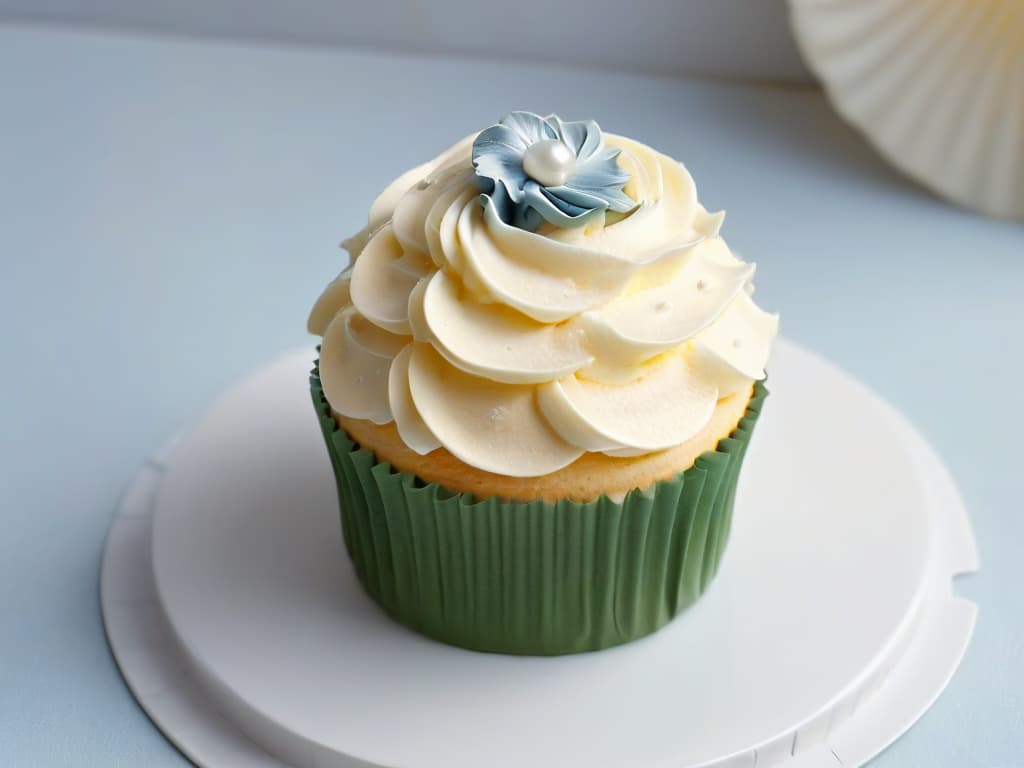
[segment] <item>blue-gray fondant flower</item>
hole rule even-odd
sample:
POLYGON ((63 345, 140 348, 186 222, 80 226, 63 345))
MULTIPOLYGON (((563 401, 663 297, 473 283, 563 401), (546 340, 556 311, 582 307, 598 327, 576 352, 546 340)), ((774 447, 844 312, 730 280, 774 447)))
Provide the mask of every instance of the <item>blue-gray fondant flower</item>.
POLYGON ((566 123, 553 114, 545 119, 532 112, 512 112, 498 124, 483 130, 474 141, 472 155, 477 180, 484 194, 492 200, 499 215, 506 223, 535 232, 544 220, 558 227, 575 227, 583 225, 604 211, 626 212, 636 207, 636 202, 621 190, 631 177, 615 161, 621 150, 604 147, 599 125, 591 120, 566 123))

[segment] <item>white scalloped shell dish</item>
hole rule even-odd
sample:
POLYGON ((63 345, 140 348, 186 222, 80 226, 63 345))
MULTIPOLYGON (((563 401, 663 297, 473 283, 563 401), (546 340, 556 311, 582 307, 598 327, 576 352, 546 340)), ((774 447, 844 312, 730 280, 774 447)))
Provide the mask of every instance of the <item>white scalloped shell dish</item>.
POLYGON ((793 30, 809 67, 821 78, 835 107, 850 123, 859 128, 890 162, 934 192, 961 205, 995 217, 1024 220, 1024 0, 789 0, 793 30))

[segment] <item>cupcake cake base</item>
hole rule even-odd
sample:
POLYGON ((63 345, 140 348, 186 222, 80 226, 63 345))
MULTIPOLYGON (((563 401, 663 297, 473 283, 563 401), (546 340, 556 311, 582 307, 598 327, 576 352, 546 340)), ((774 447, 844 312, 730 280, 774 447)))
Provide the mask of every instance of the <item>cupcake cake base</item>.
POLYGON ((369 594, 395 620, 434 639, 471 650, 528 655, 558 655, 607 649, 653 633, 688 608, 707 590, 717 572, 729 536, 735 494, 742 462, 768 392, 760 381, 727 412, 721 438, 690 461, 692 465, 661 480, 655 476, 615 500, 604 494, 590 501, 516 502, 492 495, 482 498, 468 492, 454 493, 439 484, 399 470, 355 442, 333 419, 315 371, 311 378, 312 399, 336 474, 344 542, 358 577, 369 594))
POLYGON ((806 352, 782 342, 772 362, 774 392, 739 489, 730 543, 716 579, 698 604, 649 638, 605 651, 551 659, 474 653, 429 640, 394 623, 364 594, 343 552, 334 483, 305 386, 310 349, 282 361, 233 390, 171 450, 148 464, 127 493, 108 540, 101 585, 104 618, 113 651, 135 696, 168 737, 199 765, 231 766, 565 766, 797 766, 857 766, 897 738, 934 700, 958 665, 974 624, 975 606, 951 595, 951 576, 977 568, 967 516, 947 472, 903 419, 855 382, 806 352), (252 412, 262 413, 256 440, 252 412), (797 471, 812 482, 789 483, 797 471))

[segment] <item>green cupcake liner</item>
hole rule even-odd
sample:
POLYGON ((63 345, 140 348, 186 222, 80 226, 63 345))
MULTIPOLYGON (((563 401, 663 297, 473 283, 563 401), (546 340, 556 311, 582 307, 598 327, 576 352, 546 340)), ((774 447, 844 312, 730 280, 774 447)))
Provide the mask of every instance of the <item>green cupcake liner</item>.
POLYGON ((701 596, 716 574, 729 533, 739 470, 767 391, 760 381, 738 427, 686 470, 645 490, 631 490, 620 503, 603 496, 587 504, 571 501, 518 503, 454 492, 377 461, 372 451, 360 448, 332 418, 315 367, 310 379, 312 397, 337 480, 344 542, 364 590, 397 622, 439 641, 475 650, 513 654, 554 655, 603 649, 637 639, 662 627, 701 596))

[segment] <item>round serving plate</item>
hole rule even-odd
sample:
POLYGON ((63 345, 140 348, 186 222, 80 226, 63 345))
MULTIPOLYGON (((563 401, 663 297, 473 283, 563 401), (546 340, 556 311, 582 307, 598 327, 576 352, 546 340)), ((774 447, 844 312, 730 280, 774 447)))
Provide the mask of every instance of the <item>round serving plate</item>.
POLYGON ((943 197, 988 215, 1024 221, 1024 4, 1019 0, 790 0, 792 28, 807 63, 822 81, 835 108, 852 124, 859 129, 892 164, 943 197))
POLYGON ((975 620, 975 605, 952 595, 952 577, 978 567, 968 520, 954 485, 933 452, 897 413, 850 377, 784 339, 773 354, 769 398, 742 475, 731 538, 717 581, 696 605, 655 635, 608 651, 550 658, 504 656, 466 651, 425 639, 392 622, 362 593, 342 546, 334 480, 311 405, 307 377, 315 352, 309 348, 286 356, 230 391, 193 428, 145 466, 126 493, 108 539, 100 587, 110 645, 130 688, 159 728, 195 763, 213 768, 241 766, 458 768, 585 765, 589 768, 804 767, 859 766, 894 740, 922 714, 947 684, 966 648, 975 620))

